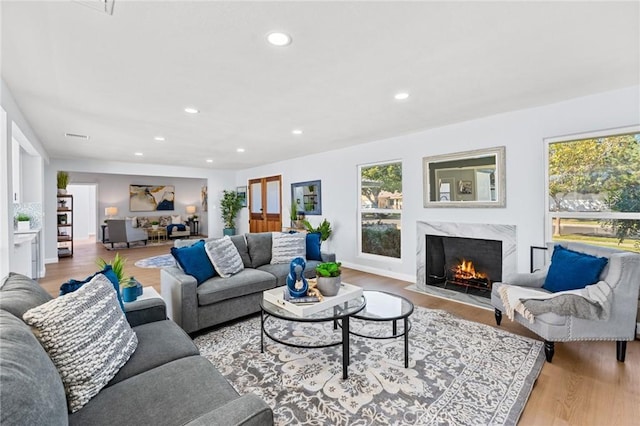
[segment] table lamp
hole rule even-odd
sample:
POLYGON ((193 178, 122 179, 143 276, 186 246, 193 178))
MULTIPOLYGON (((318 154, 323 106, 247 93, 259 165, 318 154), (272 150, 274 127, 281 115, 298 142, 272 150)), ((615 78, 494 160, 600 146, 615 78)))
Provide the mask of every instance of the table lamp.
POLYGON ((116 207, 108 207, 106 208, 105 209, 105 217, 106 215, 109 219, 113 219, 118 213, 118 208, 116 207))

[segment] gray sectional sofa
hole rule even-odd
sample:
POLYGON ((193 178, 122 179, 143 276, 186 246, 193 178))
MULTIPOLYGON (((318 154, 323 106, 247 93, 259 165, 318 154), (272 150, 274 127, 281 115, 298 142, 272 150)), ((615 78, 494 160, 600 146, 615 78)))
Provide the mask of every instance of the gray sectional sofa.
MULTIPOLYGON (((245 269, 229 278, 213 277, 198 286, 195 278, 186 274, 178 267, 166 267, 161 270, 161 295, 167 303, 167 310, 169 317, 183 328, 186 332, 190 333, 248 315, 259 312, 263 291, 286 284, 286 278, 289 272, 289 264, 271 264, 272 232, 263 232, 232 236, 231 238, 241 256, 245 269)), ((315 267, 322 262, 335 261, 335 254, 321 253, 322 261, 307 260, 304 275, 309 278, 315 276, 315 267)), ((176 240, 174 247, 182 247, 194 244, 197 240, 176 240)))
POLYGON ((11 274, 1 285, 0 293, 0 425, 125 425, 129 424, 178 425, 273 425, 273 412, 260 398, 251 394, 240 396, 208 360, 202 357, 188 335, 172 321, 166 319, 164 304, 160 298, 126 305, 126 315, 138 338, 138 348, 113 379, 79 411, 69 415, 63 385, 55 366, 28 326, 21 319, 24 312, 52 299, 35 281, 21 275, 11 274))

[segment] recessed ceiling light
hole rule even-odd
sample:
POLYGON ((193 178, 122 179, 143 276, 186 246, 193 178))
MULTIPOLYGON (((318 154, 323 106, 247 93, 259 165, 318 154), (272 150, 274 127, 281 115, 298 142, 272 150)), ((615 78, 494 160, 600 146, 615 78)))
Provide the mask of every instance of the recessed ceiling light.
POLYGON ((198 109, 191 107, 187 107, 183 110, 187 113, 192 114, 196 114, 200 112, 198 109))
POLYGON ((213 163, 213 160, 211 159, 207 159, 206 162, 209 163, 213 163))
POLYGON ((237 152, 241 153, 245 152, 245 149, 243 148, 239 148, 238 147, 237 152))
POLYGON ((294 129, 293 131, 292 129, 292 134, 296 135, 300 135, 304 133, 303 132, 301 129, 294 129))
POLYGON ((141 152, 135 152, 134 155, 137 156, 143 156, 143 153, 141 152))
POLYGON ((395 93, 394 98, 397 100, 405 100, 409 98, 409 93, 405 92, 400 92, 396 94, 395 93))
POLYGON ((267 39, 269 43, 275 46, 279 46, 280 47, 289 45, 292 41, 291 36, 285 33, 279 32, 272 32, 267 35, 267 39))
POLYGON ((157 136, 153 138, 155 139, 153 140, 160 141, 165 141, 165 137, 161 136, 157 136))

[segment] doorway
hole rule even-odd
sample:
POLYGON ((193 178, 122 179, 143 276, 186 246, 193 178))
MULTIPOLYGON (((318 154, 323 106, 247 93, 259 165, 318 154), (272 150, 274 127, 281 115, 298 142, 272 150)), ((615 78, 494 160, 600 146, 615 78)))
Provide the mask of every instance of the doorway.
POLYGON ((96 236, 97 222, 97 210, 96 206, 97 200, 96 194, 98 185, 91 183, 85 184, 71 184, 66 187, 69 194, 73 194, 73 210, 74 208, 73 231, 74 239, 81 240, 86 240, 96 236))
POLYGON ((282 230, 282 217, 281 213, 282 209, 281 190, 281 175, 249 180, 249 232, 253 233, 260 232, 270 232, 274 231, 279 232, 282 230))

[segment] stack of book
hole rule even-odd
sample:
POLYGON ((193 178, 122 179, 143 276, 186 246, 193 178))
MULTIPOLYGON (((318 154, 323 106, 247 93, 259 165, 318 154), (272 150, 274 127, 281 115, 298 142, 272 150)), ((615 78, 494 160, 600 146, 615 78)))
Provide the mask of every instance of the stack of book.
POLYGON ((286 285, 283 289, 283 300, 296 304, 301 304, 314 303, 319 302, 319 298, 315 296, 311 296, 297 297, 298 298, 291 297, 290 293, 286 285))

